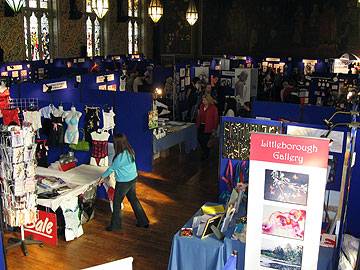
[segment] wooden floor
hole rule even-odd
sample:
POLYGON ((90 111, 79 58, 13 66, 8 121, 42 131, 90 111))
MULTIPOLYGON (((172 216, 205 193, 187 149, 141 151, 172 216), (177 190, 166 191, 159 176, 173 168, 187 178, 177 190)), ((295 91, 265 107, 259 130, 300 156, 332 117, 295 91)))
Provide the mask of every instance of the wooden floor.
MULTIPOLYGON (((23 255, 19 249, 9 250, 7 256, 8 270, 25 269, 29 270, 36 269, 42 270, 63 269, 81 269, 120 259, 130 256, 134 257, 134 270, 157 270, 166 269, 170 251, 172 236, 198 209, 205 201, 216 201, 217 187, 217 158, 215 152, 209 161, 204 162, 200 161, 199 154, 195 153, 189 155, 179 154, 174 148, 169 158, 156 160, 153 173, 141 175, 137 188, 138 195, 150 220, 151 224, 149 229, 142 229, 135 227, 135 219, 129 203, 125 201, 123 230, 118 233, 111 233, 104 230, 109 221, 110 211, 106 205, 98 202, 95 219, 84 225, 84 235, 80 238, 71 242, 60 240, 57 247, 46 246, 42 248, 35 246, 29 248, 30 254, 27 258, 23 255)), ((6 239, 11 235, 7 234, 6 239)))

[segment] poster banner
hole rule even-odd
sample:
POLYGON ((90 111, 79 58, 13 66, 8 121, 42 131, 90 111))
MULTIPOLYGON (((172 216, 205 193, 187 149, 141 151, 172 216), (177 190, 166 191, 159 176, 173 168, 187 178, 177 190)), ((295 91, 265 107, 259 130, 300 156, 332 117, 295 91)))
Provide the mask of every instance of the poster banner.
POLYGON ((44 243, 55 246, 57 245, 57 219, 56 214, 39 210, 39 217, 38 219, 35 223, 27 225, 24 229, 25 233, 25 237, 31 237, 32 239, 41 241, 44 243))
POLYGON ((104 83, 106 80, 106 82, 110 82, 115 80, 115 78, 114 74, 109 74, 107 75, 97 76, 96 79, 96 83, 104 83))
POLYGON ((64 89, 67 89, 67 81, 59 81, 61 82, 57 82, 51 83, 43 84, 43 92, 47 92, 50 88, 51 90, 52 91, 64 89))
POLYGON ((323 210, 323 206, 326 182, 329 150, 329 139, 296 137, 292 136, 257 133, 251 133, 248 206, 245 264, 245 270, 295 269, 300 270, 317 270, 323 210))

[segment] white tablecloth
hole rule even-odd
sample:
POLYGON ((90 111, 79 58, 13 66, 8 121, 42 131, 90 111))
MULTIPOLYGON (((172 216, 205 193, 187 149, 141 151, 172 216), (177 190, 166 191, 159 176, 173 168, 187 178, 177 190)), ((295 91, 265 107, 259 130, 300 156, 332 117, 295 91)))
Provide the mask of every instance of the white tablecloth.
POLYGON ((37 175, 48 176, 53 176, 61 178, 67 183, 78 185, 71 190, 56 197, 51 199, 37 199, 37 204, 46 207, 51 208, 52 211, 55 211, 61 206, 62 202, 68 200, 73 197, 76 197, 83 193, 92 185, 96 184, 96 182, 101 175, 108 167, 99 167, 87 165, 82 165, 66 172, 62 172, 54 169, 38 167, 37 170, 37 175))

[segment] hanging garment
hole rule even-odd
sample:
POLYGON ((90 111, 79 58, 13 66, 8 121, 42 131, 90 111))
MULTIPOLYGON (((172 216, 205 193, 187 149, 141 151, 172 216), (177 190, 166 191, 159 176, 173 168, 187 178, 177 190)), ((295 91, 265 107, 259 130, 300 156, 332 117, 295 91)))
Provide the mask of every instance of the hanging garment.
POLYGON ((6 89, 0 89, 0 110, 9 108, 10 103, 9 101, 10 97, 10 93, 8 88, 4 88, 6 89))
POLYGON ((115 127, 115 122, 114 120, 115 114, 112 109, 108 112, 102 111, 103 115, 103 130, 107 130, 109 131, 114 129, 115 127))
POLYGON ((126 89, 127 77, 126 75, 122 75, 121 77, 120 75, 120 85, 119 90, 121 91, 125 91, 126 89))
POLYGON ((64 141, 64 135, 63 118, 62 116, 58 117, 55 117, 52 113, 51 115, 51 127, 49 135, 49 145, 52 146, 56 146, 63 145, 64 141))
POLYGON ((41 119, 41 113, 38 111, 23 111, 24 121, 31 124, 34 130, 35 131, 36 131, 41 128, 42 128, 41 119))
POLYGON ((9 125, 20 125, 19 114, 18 116, 19 110, 17 109, 4 109, 3 111, 2 109, 3 120, 3 124, 8 126, 9 125))
POLYGON ((66 116, 65 119, 66 125, 67 123, 67 128, 65 133, 65 137, 64 139, 65 143, 70 144, 77 144, 79 139, 79 132, 78 127, 79 119, 81 118, 82 114, 82 113, 72 109, 66 116))
POLYGON ((55 108, 54 105, 51 104, 47 106, 42 108, 39 110, 41 114, 41 118, 42 117, 46 119, 51 119, 51 114, 54 113, 55 108))
POLYGON ((85 140, 91 143, 92 141, 91 134, 93 131, 97 131, 99 128, 100 121, 99 114, 100 109, 99 107, 95 107, 89 108, 91 107, 85 107, 85 140))
POLYGON ((43 123, 42 125, 43 127, 41 132, 47 136, 48 137, 49 137, 51 128, 52 128, 51 115, 54 111, 55 107, 51 104, 47 106, 42 108, 39 110, 42 118, 43 118, 43 123))
POLYGON ((99 133, 97 132, 93 132, 91 133, 92 141, 92 152, 90 161, 90 165, 103 167, 104 166, 108 166, 108 141, 110 134, 107 132, 103 131, 99 133))
POLYGON ((48 151, 49 149, 47 145, 47 141, 45 140, 37 140, 36 143, 37 143, 36 152, 36 159, 39 167, 49 167, 48 158, 48 151))
POLYGON ((83 235, 83 230, 79 216, 79 212, 78 197, 74 197, 69 200, 64 201, 61 206, 65 222, 65 237, 66 241, 70 241, 83 235))

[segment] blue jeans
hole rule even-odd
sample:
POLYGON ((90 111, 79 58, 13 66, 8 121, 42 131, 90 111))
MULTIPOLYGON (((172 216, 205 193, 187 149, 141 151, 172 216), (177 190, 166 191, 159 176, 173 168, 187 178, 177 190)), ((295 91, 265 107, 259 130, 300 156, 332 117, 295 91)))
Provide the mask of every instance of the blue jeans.
POLYGON ((113 211, 111 221, 111 225, 112 229, 121 229, 121 223, 122 215, 121 204, 125 196, 126 196, 131 205, 137 220, 137 224, 141 226, 149 225, 149 221, 136 195, 136 178, 129 182, 116 182, 114 198, 113 207, 113 211))

